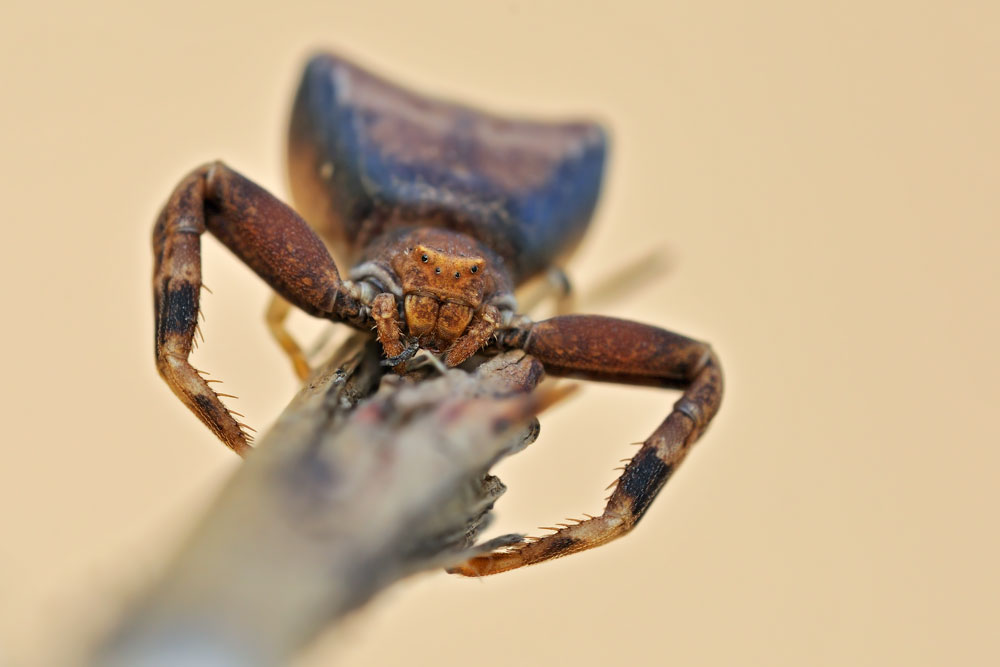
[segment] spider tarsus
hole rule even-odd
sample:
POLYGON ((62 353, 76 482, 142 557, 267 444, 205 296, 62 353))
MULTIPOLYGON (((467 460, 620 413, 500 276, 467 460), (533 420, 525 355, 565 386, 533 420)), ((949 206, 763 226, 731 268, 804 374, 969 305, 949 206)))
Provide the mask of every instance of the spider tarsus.
POLYGON ((411 359, 419 349, 419 342, 415 339, 411 339, 401 353, 392 357, 388 357, 380 362, 382 366, 395 366, 411 359))

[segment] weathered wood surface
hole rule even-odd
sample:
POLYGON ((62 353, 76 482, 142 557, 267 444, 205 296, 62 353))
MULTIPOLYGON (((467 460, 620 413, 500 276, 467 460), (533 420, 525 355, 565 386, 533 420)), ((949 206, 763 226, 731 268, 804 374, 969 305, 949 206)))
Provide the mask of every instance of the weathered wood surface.
POLYGON ((415 572, 449 566, 482 551, 519 540, 509 535, 473 549, 472 544, 504 486, 487 471, 499 459, 529 444, 537 434, 538 399, 530 394, 542 375, 540 363, 520 352, 510 352, 485 361, 473 374, 462 370, 436 371, 415 382, 384 374, 376 345, 359 337, 348 342, 306 385, 232 478, 160 578, 134 602, 92 661, 101 665, 281 665, 314 636, 394 582, 415 572))

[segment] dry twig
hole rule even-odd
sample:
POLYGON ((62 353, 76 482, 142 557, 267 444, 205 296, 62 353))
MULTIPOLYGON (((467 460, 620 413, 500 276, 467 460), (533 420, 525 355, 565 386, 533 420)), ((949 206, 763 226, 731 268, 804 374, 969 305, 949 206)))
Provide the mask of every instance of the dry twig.
POLYGON ((93 662, 103 665, 270 665, 283 663, 309 640, 387 586, 414 572, 451 565, 482 551, 518 541, 521 536, 506 536, 474 549, 472 545, 503 485, 487 471, 494 462, 531 442, 537 434, 536 400, 529 395, 542 375, 538 362, 520 352, 509 352, 486 361, 473 373, 454 369, 415 382, 382 373, 377 346, 358 337, 347 344, 298 395, 232 479, 160 579, 132 607, 112 636, 103 644, 93 662))

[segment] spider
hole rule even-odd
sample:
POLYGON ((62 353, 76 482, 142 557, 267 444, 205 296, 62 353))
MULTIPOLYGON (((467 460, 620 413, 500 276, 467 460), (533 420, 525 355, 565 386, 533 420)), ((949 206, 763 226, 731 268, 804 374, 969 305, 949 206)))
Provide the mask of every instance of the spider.
POLYGON ((308 61, 295 100, 289 129, 288 166, 293 197, 299 213, 220 161, 198 167, 179 182, 156 220, 153 233, 156 365, 169 387, 226 445, 242 456, 250 450, 247 433, 188 360, 197 326, 201 280, 200 237, 207 229, 279 294, 268 313, 268 324, 303 380, 310 374, 305 356, 282 324, 290 307, 365 331, 375 330, 390 366, 402 373, 420 348, 437 355, 446 367, 459 366, 482 348, 521 349, 539 360, 550 375, 684 390, 679 400, 622 471, 602 515, 563 525, 555 533, 474 558, 450 570, 468 576, 488 575, 582 551, 621 536, 635 525, 719 409, 724 384, 718 360, 709 345, 651 325, 594 315, 559 315, 537 323, 518 313, 513 289, 560 264, 579 242, 587 228, 598 197, 606 152, 605 133, 591 122, 538 122, 500 117, 410 91, 333 55, 320 54, 308 61), (343 279, 337 265, 353 267, 343 279))

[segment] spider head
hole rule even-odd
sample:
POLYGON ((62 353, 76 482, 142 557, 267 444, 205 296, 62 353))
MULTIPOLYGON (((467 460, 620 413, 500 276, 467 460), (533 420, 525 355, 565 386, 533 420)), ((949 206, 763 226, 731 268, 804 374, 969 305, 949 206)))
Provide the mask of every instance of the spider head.
POLYGON ((392 267, 400 280, 404 298, 404 307, 408 329, 415 335, 422 335, 434 330, 444 339, 453 339, 461 335, 471 318, 474 310, 482 304, 485 286, 484 277, 486 263, 483 257, 453 254, 419 243, 395 256, 392 267))
POLYGON ((486 261, 481 257, 452 254, 441 251, 422 244, 418 244, 397 256, 393 266, 400 280, 404 295, 412 294, 432 297, 441 302, 450 302, 476 308, 482 303, 484 291, 483 275, 486 261))

